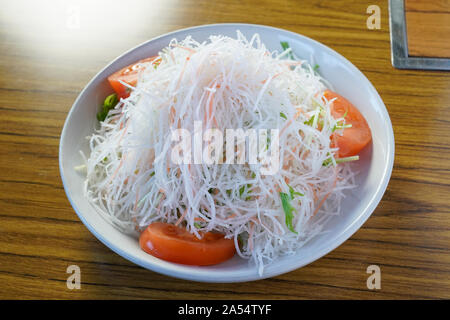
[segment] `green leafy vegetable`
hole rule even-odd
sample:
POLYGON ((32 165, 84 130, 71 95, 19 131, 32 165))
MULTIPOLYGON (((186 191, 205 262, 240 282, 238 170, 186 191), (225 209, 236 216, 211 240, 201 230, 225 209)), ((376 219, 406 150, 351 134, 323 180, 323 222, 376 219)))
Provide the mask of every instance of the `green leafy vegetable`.
POLYGON ((326 167, 332 164, 332 158, 330 157, 323 161, 322 166, 325 166, 326 167))
POLYGON ((194 222, 194 226, 199 229, 203 227, 197 222, 194 222))
POLYGON ((104 102, 104 106, 108 108, 114 108, 118 101, 117 93, 116 95, 115 93, 108 96, 107 97, 104 102))
POLYGON ((283 41, 279 43, 281 44, 282 47, 284 51, 285 50, 286 50, 290 47, 288 42, 283 41))
POLYGON ((283 119, 287 120, 287 116, 282 112, 280 112, 280 117, 285 118, 283 119))
POLYGON ((304 122, 305 125, 313 126, 314 121, 315 117, 315 115, 313 115, 310 119, 304 122))
MULTIPOLYGON (((246 191, 246 187, 248 189, 247 193, 250 194, 251 192, 251 190, 248 190, 251 188, 251 184, 246 184, 248 185, 243 185, 239 190, 239 195, 242 199, 242 194, 243 196, 245 189, 246 191)), ((245 199, 245 201, 247 201, 251 199, 250 195, 249 197, 248 195, 245 199)))
POLYGON ((114 108, 117 104, 119 100, 118 99, 117 94, 114 93, 106 97, 106 98, 103 103, 102 110, 97 113, 97 117, 98 121, 104 121, 106 118, 110 110, 114 108))
POLYGON ((294 209, 291 204, 290 201, 294 199, 295 196, 305 196, 302 193, 295 191, 292 187, 288 185, 289 189, 289 194, 281 192, 280 191, 280 196, 282 204, 283 209, 285 214, 285 219, 286 225, 290 231, 296 234, 298 234, 293 227, 292 222, 294 215, 293 216, 294 209))
MULTIPOLYGON (((282 50, 286 50, 290 48, 289 43, 287 42, 282 42, 284 41, 280 42, 281 46, 284 49, 282 50)), ((294 56, 293 56, 292 52, 289 52, 289 57, 291 60, 295 60, 294 56)))
POLYGON ((290 186, 288 184, 291 199, 295 199, 294 198, 295 195, 299 196, 303 196, 305 195, 301 193, 296 191, 290 186))
POLYGON ((280 192, 280 194, 282 205, 285 215, 285 221, 286 225, 290 231, 296 234, 298 234, 293 227, 292 223, 294 216, 293 214, 294 210, 290 202, 291 200, 290 196, 286 193, 280 192))
POLYGON ((242 197, 243 192, 244 194, 245 189, 245 185, 243 185, 239 190, 239 196, 242 197))
POLYGON ((314 100, 313 99, 313 103, 317 104, 318 106, 316 109, 315 114, 309 119, 304 122, 305 125, 308 125, 314 128, 317 128, 317 124, 323 126, 324 120, 323 122, 324 111, 321 105, 319 104, 314 100))
POLYGON ((237 238, 238 238, 238 244, 240 249, 244 249, 242 248, 247 244, 248 240, 248 233, 246 232, 242 232, 244 233, 239 234, 237 238))

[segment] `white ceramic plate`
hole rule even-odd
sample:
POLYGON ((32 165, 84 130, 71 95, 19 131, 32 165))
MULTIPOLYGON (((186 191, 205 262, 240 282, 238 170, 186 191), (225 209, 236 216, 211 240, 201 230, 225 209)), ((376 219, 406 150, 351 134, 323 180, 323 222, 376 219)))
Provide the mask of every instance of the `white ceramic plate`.
POLYGON ((106 79, 112 73, 140 59, 155 55, 174 38, 181 40, 190 35, 199 41, 206 40, 210 34, 220 34, 235 37, 237 29, 249 38, 255 33, 259 33, 263 42, 269 50, 281 50, 279 41, 288 41, 291 47, 300 58, 310 60, 312 56, 315 63, 320 64, 320 74, 333 85, 335 90, 356 105, 367 120, 373 135, 372 148, 366 148, 356 166, 360 173, 357 178, 358 190, 344 200, 342 214, 332 219, 325 227, 326 232, 310 241, 294 255, 281 258, 265 268, 263 278, 276 276, 304 266, 325 255, 340 245, 359 229, 375 209, 382 197, 389 182, 394 160, 394 139, 392 127, 386 107, 375 89, 368 80, 353 64, 331 49, 307 37, 288 31, 266 26, 243 24, 217 24, 194 27, 173 32, 148 41, 125 53, 112 62, 102 70, 87 84, 74 103, 67 118, 61 135, 59 160, 61 176, 66 193, 74 209, 83 223, 104 244, 123 257, 145 268, 170 276, 197 281, 214 282, 237 282, 261 279, 257 272, 257 268, 236 255, 233 259, 219 265, 207 267, 188 266, 163 261, 143 252, 140 248, 137 240, 120 232, 101 217, 91 206, 83 195, 82 189, 84 177, 75 171, 74 167, 83 163, 78 150, 90 154, 86 137, 92 133, 96 122, 96 112, 107 94, 112 91, 106 79))

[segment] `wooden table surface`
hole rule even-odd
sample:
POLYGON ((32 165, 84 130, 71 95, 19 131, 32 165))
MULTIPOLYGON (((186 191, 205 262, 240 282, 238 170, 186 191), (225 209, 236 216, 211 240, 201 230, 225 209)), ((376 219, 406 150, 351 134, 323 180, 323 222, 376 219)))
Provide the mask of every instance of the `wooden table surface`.
POLYGON ((450 74, 446 72, 396 70, 391 65, 387 1, 295 1, 241 0, 203 1, 184 0, 145 1, 72 1, 4 1, 0 13, 0 298, 88 299, 97 298, 259 299, 342 298, 450 298, 450 74), (248 283, 228 284, 204 284, 175 279, 155 273, 134 265, 111 251, 96 239, 78 219, 65 195, 59 174, 58 161, 59 138, 65 118, 78 93, 102 67, 121 53, 150 38, 184 27, 220 22, 242 22, 271 25, 299 33, 319 41, 339 52, 359 68, 375 86, 387 106, 394 128, 396 144, 395 165, 390 183, 381 203, 363 227, 341 246, 321 259, 301 269, 270 279, 248 283), (81 268, 81 290, 69 290, 66 286, 66 267, 75 264, 81 268), (381 290, 369 290, 366 285, 367 267, 374 264, 381 268, 381 290), (367 30, 367 6, 376 4, 381 8, 381 30, 367 30))

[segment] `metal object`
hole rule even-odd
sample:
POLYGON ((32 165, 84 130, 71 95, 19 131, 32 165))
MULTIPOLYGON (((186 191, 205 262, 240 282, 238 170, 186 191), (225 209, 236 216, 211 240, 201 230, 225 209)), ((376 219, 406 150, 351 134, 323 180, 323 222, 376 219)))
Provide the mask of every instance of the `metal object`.
POLYGON ((404 0, 389 0, 389 17, 391 46, 391 59, 394 67, 400 69, 417 69, 440 70, 450 70, 450 59, 446 58, 413 57, 409 56, 408 51, 407 35, 405 13, 404 0))

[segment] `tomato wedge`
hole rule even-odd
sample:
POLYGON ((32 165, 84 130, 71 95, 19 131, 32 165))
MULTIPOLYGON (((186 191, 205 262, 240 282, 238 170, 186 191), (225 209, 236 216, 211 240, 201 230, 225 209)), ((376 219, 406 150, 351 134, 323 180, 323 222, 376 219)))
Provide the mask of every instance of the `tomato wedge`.
POLYGON ((130 93, 130 89, 123 85, 120 81, 122 81, 130 85, 135 86, 137 82, 139 73, 140 69, 141 70, 145 67, 144 63, 153 62, 155 65, 159 60, 154 61, 159 56, 153 56, 148 58, 140 60, 116 72, 108 77, 108 81, 116 93, 119 98, 124 98, 128 97, 130 93))
POLYGON ((332 139, 335 143, 339 150, 338 154, 340 158, 357 155, 364 147, 370 143, 372 139, 371 132, 366 120, 356 107, 343 97, 332 91, 328 90, 324 92, 324 96, 329 100, 336 98, 331 107, 331 113, 334 118, 342 118, 346 113, 345 120, 345 124, 351 124, 352 128, 347 128, 343 130, 343 134, 333 133, 332 139))
POLYGON ((234 241, 231 239, 225 239, 223 235, 217 233, 209 232, 203 233, 202 239, 199 239, 184 228, 169 224, 160 222, 156 222, 151 224, 141 233, 139 241, 141 248, 146 252, 154 256, 164 260, 182 264, 204 266, 217 264, 227 260, 233 257, 235 253, 234 241))

